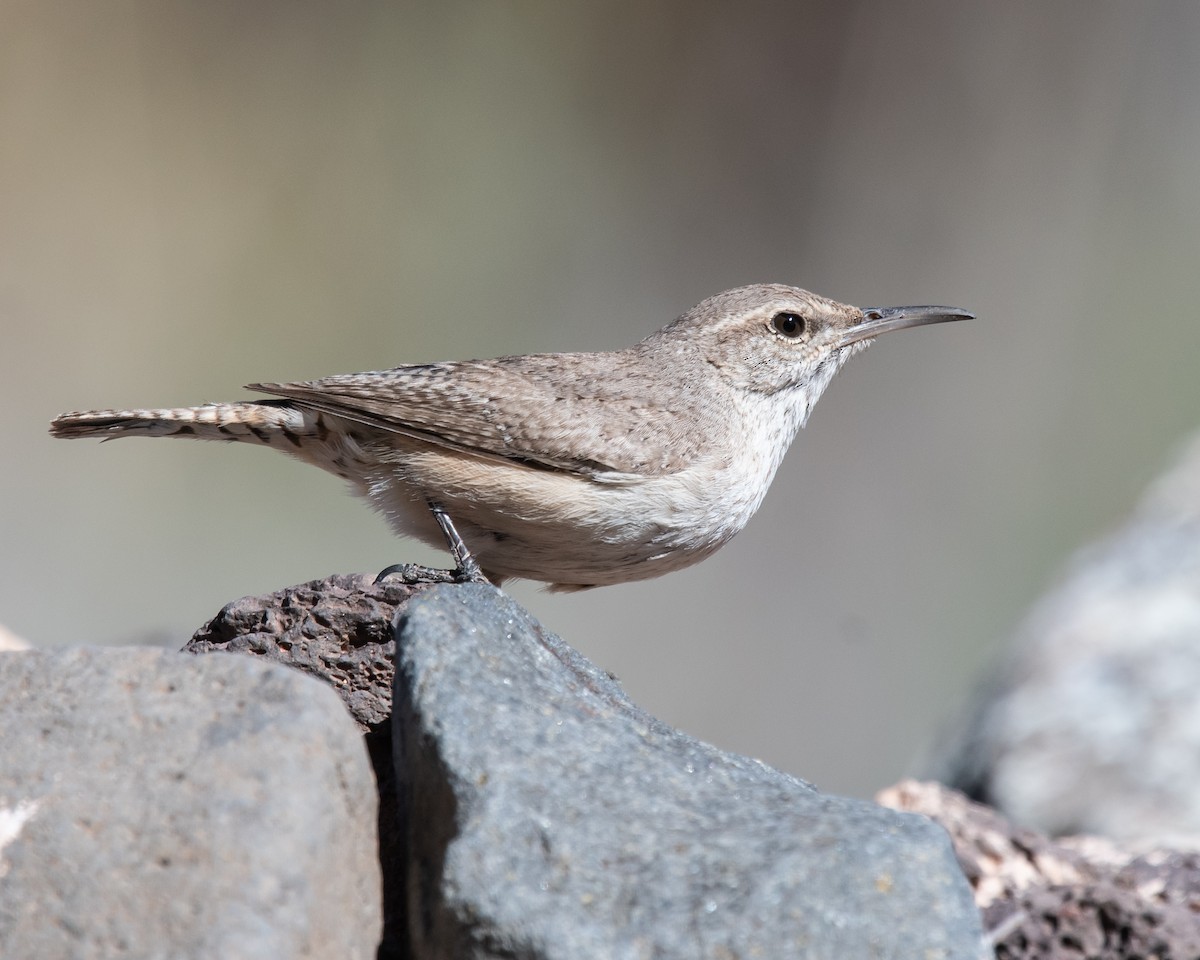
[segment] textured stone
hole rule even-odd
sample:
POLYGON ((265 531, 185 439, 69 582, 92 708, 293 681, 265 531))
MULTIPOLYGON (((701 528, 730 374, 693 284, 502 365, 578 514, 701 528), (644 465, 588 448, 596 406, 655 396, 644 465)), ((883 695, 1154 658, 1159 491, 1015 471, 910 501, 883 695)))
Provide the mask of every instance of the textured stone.
POLYGON ((1124 529, 1077 555, 1065 579, 1038 605, 974 702, 970 718, 960 725, 930 774, 1003 811, 1015 821, 1054 834, 1094 833, 1143 844, 1200 848, 1200 653, 1200 440, 1198 436, 1174 468, 1153 485, 1124 529))
POLYGON ((394 578, 376 584, 371 577, 360 575, 335 575, 265 595, 244 597, 230 603, 194 635, 184 649, 190 653, 229 652, 247 653, 303 671, 332 685, 364 732, 390 717, 394 654, 391 622, 397 608, 429 585, 407 585, 394 578))
POLYGON ((1124 847, 1105 838, 1080 836, 1057 840, 1011 823, 995 811, 941 785, 908 781, 881 793, 879 801, 896 809, 923 813, 942 825, 953 838, 957 856, 972 886, 999 960, 1060 960, 1148 958, 1191 958, 1200 956, 1200 854, 1166 850, 1145 851, 1124 847))
POLYGON ((757 761, 731 755, 672 730, 635 707, 616 684, 493 588, 475 585, 433 588, 399 614, 395 734, 397 774, 409 829, 408 876, 413 955, 420 958, 737 958, 768 957, 977 958, 983 955, 980 920, 945 833, 925 818, 895 813, 869 803, 828 796, 757 761))
POLYGON ((410 585, 393 578, 377 583, 367 575, 333 575, 326 578, 283 589, 267 595, 244 597, 228 604, 193 636, 183 650, 196 654, 220 652, 249 654, 299 670, 331 685, 366 735, 365 740, 378 786, 378 833, 380 861, 389 868, 383 872, 383 933, 379 960, 403 956, 408 914, 402 870, 395 868, 403 849, 403 827, 398 814, 394 775, 391 720, 395 649, 391 622, 397 610, 430 585, 410 585))
POLYGON ((298 674, 242 657, 187 657, 144 649, 84 649, 10 654, 0 661, 0 957, 101 958, 374 957, 380 930, 380 884, 375 837, 375 788, 360 735, 335 696, 325 687, 298 674))

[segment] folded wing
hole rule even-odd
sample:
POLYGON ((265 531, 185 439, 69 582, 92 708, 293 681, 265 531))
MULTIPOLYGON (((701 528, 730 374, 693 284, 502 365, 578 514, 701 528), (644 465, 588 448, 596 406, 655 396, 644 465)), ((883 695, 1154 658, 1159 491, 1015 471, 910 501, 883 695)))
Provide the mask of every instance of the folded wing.
POLYGON ((674 473, 690 465, 700 446, 686 386, 671 391, 661 380, 648 385, 644 365, 626 365, 619 354, 606 354, 602 365, 589 362, 594 354, 524 356, 489 360, 404 366, 385 371, 329 377, 305 382, 252 384, 249 388, 288 399, 300 406, 476 455, 519 461, 539 468, 569 472, 608 482, 674 473), (592 371, 605 369, 602 378, 592 371))

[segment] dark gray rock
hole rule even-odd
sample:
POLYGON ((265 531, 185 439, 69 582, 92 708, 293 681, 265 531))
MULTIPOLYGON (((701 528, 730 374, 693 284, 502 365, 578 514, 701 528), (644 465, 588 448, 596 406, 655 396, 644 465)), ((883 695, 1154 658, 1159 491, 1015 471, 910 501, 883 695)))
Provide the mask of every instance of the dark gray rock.
POLYGON ((4 654, 0 662, 0 957, 101 958, 374 957, 380 930, 380 881, 376 847, 374 783, 359 732, 329 688, 296 673, 241 657, 187 657, 150 650, 110 648, 4 654))
POLYGON ((1090 833, 1143 844, 1200 847, 1200 644, 1200 436, 1172 470, 1154 484, 1124 528, 1078 555, 1062 581, 1036 608, 974 702, 970 718, 961 724, 930 771, 934 776, 999 809, 1018 823, 1055 835, 1090 833))
POLYGON ((420 958, 752 958, 977 958, 984 955, 979 917, 945 832, 925 818, 888 811, 869 803, 828 796, 759 762, 722 752, 666 727, 631 704, 618 684, 532 620, 519 606, 493 588, 474 585, 436 588, 412 601, 399 617, 394 747, 403 808, 409 825, 408 878, 413 955, 420 958))

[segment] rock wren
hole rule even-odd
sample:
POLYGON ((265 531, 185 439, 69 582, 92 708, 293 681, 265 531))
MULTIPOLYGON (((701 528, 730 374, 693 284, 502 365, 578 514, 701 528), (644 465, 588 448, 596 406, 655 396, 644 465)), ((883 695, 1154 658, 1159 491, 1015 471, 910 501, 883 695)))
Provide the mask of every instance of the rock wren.
MULTIPOLYGON (((790 444, 834 374, 848 358, 881 334, 906 327, 973 318, 966 310, 936 305, 861 310, 782 284, 739 287, 710 297, 634 346, 610 352, 545 354, 415 365, 301 382, 249 385, 273 398, 170 409, 111 410, 65 413, 51 423, 56 437, 177 436, 267 445, 340 476, 387 518, 396 531, 435 545, 448 544, 458 566, 448 579, 525 578, 546 582, 555 590, 572 590, 654 577, 702 561, 739 532, 758 508, 790 444)), ((399 565, 388 570, 408 573, 421 568, 399 565)))

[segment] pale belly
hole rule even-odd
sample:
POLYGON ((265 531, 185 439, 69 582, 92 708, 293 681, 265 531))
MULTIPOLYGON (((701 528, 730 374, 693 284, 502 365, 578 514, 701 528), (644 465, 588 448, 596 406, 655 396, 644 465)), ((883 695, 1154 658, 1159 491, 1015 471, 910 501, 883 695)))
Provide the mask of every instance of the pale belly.
POLYGON ((484 571, 498 578, 525 578, 546 582, 561 590, 653 578, 705 559, 742 529, 760 504, 771 477, 738 475, 732 467, 699 466, 668 476, 601 482, 574 475, 469 457, 426 448, 395 457, 389 470, 374 473, 363 492, 399 532, 439 547, 446 545, 426 506, 426 497, 440 501, 484 571))

